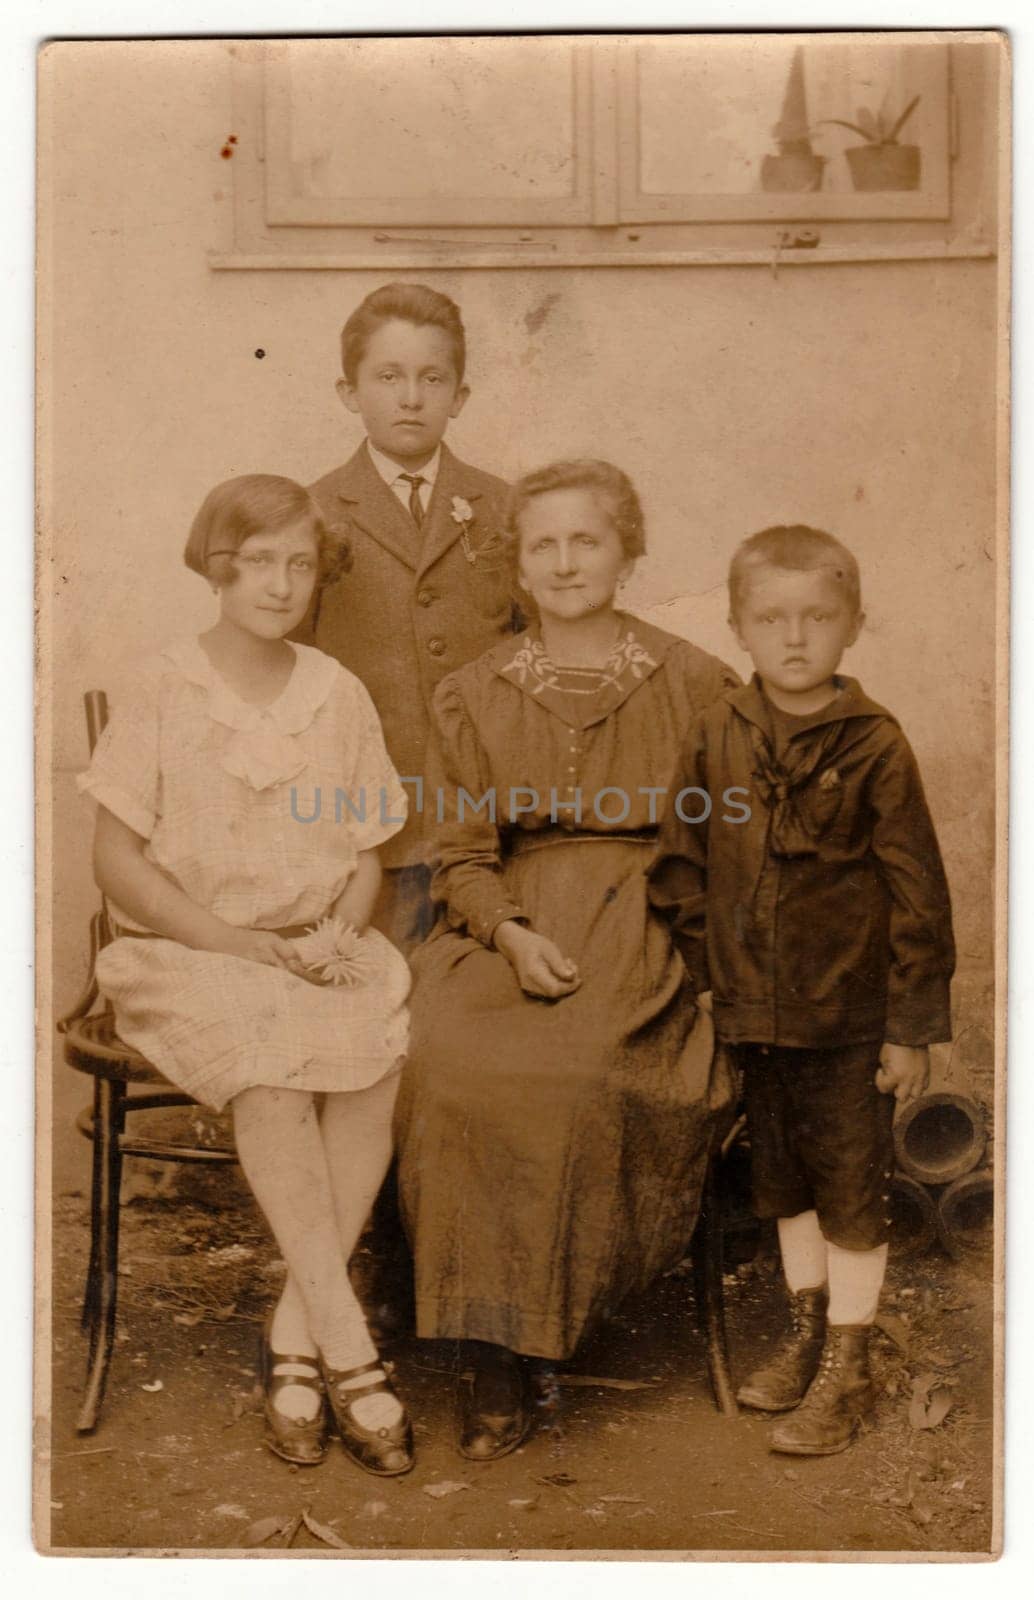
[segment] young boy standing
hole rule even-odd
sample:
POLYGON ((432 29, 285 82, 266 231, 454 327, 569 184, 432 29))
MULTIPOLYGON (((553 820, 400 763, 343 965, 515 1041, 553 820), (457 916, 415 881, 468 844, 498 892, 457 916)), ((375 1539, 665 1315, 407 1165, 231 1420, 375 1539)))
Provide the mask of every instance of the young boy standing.
POLYGON ((836 669, 863 624, 857 562, 830 534, 798 526, 769 528, 743 542, 733 558, 729 582, 731 627, 756 667, 752 682, 727 694, 703 716, 687 748, 677 784, 716 797, 737 786, 749 792, 749 820, 684 822, 705 808, 699 794, 668 812, 651 876, 651 901, 667 917, 697 993, 711 994, 717 1034, 743 1072, 756 1210, 776 1219, 793 1328, 738 1392, 743 1405, 788 1416, 772 1430, 772 1449, 793 1454, 826 1455, 846 1448, 874 1402, 867 1348, 886 1266, 893 1107, 920 1094, 929 1082, 929 1044, 950 1039, 949 984, 954 962, 948 888, 913 753, 893 716, 836 669))
MULTIPOLYGON (((459 309, 451 299, 423 285, 391 283, 370 294, 350 316, 341 334, 342 377, 336 387, 344 408, 361 417, 367 436, 350 460, 309 487, 325 519, 343 542, 339 578, 323 587, 299 637, 335 657, 365 683, 378 710, 391 760, 403 779, 417 780, 425 773, 430 701, 439 680, 512 632, 516 618, 500 531, 507 486, 498 478, 460 462, 442 442, 449 421, 459 415, 470 393, 465 381, 465 335, 459 309)), ((384 852, 385 882, 377 923, 406 952, 427 933, 430 906, 424 842, 435 817, 433 802, 411 783, 409 821, 384 852)))

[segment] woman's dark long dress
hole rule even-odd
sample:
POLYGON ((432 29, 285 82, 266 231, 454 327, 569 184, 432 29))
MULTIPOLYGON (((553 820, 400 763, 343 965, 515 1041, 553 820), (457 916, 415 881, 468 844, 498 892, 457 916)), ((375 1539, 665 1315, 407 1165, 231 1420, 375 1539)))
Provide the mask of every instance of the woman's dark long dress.
POLYGON ((535 629, 490 651, 443 682, 434 702, 444 780, 433 895, 445 914, 414 960, 411 1050, 403 1075, 397 1118, 402 1209, 414 1251, 418 1334, 425 1338, 479 1338, 531 1355, 565 1359, 597 1320, 680 1256, 693 1230, 710 1138, 729 1107, 730 1087, 723 1067, 712 1063, 710 1019, 697 1017, 692 993, 665 926, 648 907, 645 873, 682 737, 695 713, 739 680, 717 658, 624 614, 619 642, 603 671, 553 668, 535 629), (501 920, 524 917, 578 965, 582 987, 556 1002, 528 997, 491 938, 501 920), (497 825, 488 816, 488 794, 494 795, 497 825))

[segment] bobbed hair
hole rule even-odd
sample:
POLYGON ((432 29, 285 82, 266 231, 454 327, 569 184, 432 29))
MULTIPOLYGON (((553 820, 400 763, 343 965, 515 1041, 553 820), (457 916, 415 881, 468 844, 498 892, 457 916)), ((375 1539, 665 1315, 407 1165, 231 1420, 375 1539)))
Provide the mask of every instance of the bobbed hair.
POLYGON ((520 533, 519 522, 521 514, 531 500, 553 490, 586 489, 603 501, 619 536, 624 555, 631 560, 640 557, 645 551, 645 524, 640 500, 629 478, 617 467, 605 461, 591 458, 579 458, 554 462, 524 476, 515 483, 510 492, 504 529, 504 536, 512 566, 516 568, 519 556, 520 533))
POLYGON ((260 533, 274 532, 297 521, 307 520, 317 541, 318 581, 322 582, 333 568, 342 565, 342 552, 323 520, 317 504, 302 485, 286 477, 266 474, 241 475, 219 484, 209 492, 194 519, 184 551, 184 562, 191 570, 224 588, 237 578, 232 556, 248 538, 260 533))
POLYGON ((346 321, 340 336, 342 369, 349 385, 355 385, 360 364, 372 337, 379 327, 390 320, 401 320, 420 326, 433 326, 442 329, 450 340, 457 383, 463 383, 466 360, 465 332, 459 308, 449 297, 425 285, 393 282, 379 288, 366 297, 346 321))
POLYGON ((728 577, 730 615, 733 620, 737 618, 753 575, 765 567, 791 571, 822 571, 840 586, 845 601, 856 616, 861 610, 860 572, 856 558, 837 538, 827 532, 803 525, 776 525, 751 535, 740 544, 733 556, 728 577))

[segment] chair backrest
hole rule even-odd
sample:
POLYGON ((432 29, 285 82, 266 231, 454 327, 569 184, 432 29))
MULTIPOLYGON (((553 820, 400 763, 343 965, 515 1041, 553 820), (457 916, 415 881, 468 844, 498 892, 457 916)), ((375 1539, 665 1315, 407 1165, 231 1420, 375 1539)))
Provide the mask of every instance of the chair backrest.
MULTIPOLYGON (((89 971, 86 986, 73 1008, 59 1019, 56 1025, 58 1033, 65 1034, 72 1024, 82 1020, 91 1011, 99 996, 94 971, 98 954, 112 939, 112 929, 106 901, 102 895, 100 909, 90 918, 90 950, 89 971)), ((109 720, 109 709, 106 693, 102 690, 89 690, 83 695, 89 751, 92 756, 99 738, 109 720)))
POLYGON ((89 750, 92 756, 98 740, 107 724, 109 715, 107 696, 103 690, 89 690, 84 695, 84 702, 89 750))

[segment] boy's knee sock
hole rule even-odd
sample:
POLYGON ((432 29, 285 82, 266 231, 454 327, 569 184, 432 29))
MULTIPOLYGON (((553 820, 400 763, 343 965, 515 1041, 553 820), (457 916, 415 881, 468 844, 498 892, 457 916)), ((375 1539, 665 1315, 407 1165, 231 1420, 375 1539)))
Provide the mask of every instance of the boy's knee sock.
POLYGON ((887 1244, 869 1250, 849 1250, 826 1241, 829 1290, 828 1322, 834 1326, 854 1326, 873 1323, 885 1274, 888 1251, 887 1244))
POLYGON ((778 1219, 777 1226, 783 1269, 789 1291, 792 1295, 803 1289, 816 1288, 825 1284, 827 1277, 827 1243, 820 1230, 817 1214, 814 1209, 791 1217, 778 1219))

